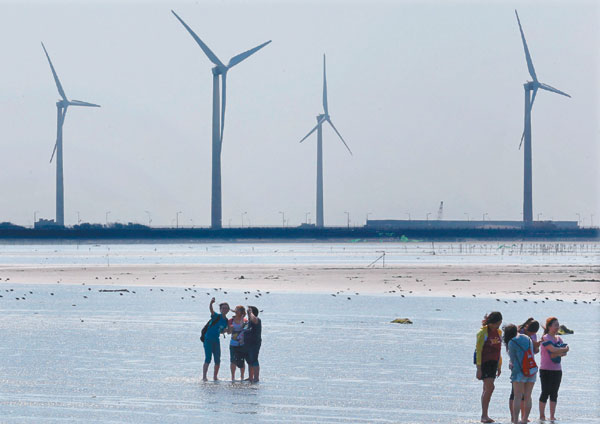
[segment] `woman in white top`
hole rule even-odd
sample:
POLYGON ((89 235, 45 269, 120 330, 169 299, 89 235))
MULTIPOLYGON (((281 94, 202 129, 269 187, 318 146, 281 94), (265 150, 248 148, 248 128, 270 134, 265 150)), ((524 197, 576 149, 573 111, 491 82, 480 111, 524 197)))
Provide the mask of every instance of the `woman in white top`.
POLYGON ((244 306, 238 305, 235 309, 235 316, 229 320, 227 332, 231 334, 230 347, 230 362, 231 378, 234 382, 236 368, 240 368, 241 380, 244 380, 245 367, 244 362, 244 352, 242 347, 238 338, 247 321, 246 317, 246 311, 244 306))

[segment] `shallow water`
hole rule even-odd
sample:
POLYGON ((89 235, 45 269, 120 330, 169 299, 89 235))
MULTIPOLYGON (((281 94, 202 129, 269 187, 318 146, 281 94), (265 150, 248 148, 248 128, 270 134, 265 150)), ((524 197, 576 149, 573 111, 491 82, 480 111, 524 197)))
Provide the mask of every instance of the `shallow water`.
MULTIPOLYGON (((344 265, 367 266, 385 253, 386 264, 498 264, 506 265, 519 264, 535 264, 592 265, 600 263, 600 242, 538 242, 504 242, 439 243, 423 242, 389 243, 358 242, 352 243, 220 243, 148 244, 0 244, 0 265, 49 266, 90 265, 163 264, 183 265, 187 264, 240 265, 252 264, 297 265, 344 265)), ((381 259, 375 264, 382 265, 381 259)))
MULTIPOLYGON (((598 305, 562 303, 540 304, 522 302, 506 304, 487 299, 429 298, 386 296, 294 294, 243 294, 179 288, 137 287, 124 294, 99 292, 100 287, 51 285, 29 286, 0 283, 0 319, 0 421, 4 423, 80 422, 99 423, 186 423, 215 421, 354 423, 469 423, 478 421, 481 383, 475 380, 472 359, 476 331, 484 312, 501 309, 506 322, 522 322, 530 315, 542 320, 553 314, 576 333, 565 337, 572 349, 563 361, 564 374, 557 414, 563 423, 600 423, 600 366, 598 361, 600 310, 598 305), (207 303, 212 294, 233 304, 256 304, 263 312, 263 345, 261 353, 261 384, 229 383, 227 341, 222 339, 223 361, 219 382, 200 382, 203 355, 198 333, 208 317, 207 303), (410 317, 414 325, 389 324, 395 317, 410 317)), ((508 423, 509 374, 506 365, 491 402, 490 415, 502 423, 508 423)), ((534 402, 540 391, 539 381, 534 390, 534 402)))

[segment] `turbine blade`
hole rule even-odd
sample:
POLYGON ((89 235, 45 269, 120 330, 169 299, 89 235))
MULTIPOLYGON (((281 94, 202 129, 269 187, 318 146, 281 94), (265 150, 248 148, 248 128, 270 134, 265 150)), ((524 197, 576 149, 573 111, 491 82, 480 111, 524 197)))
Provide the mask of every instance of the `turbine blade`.
POLYGON ((227 73, 226 71, 221 75, 222 81, 222 92, 221 113, 221 123, 220 142, 222 146, 224 127, 225 114, 226 106, 226 77, 227 73))
POLYGON ((48 53, 42 41, 42 46, 45 53, 51 69, 58 91, 63 100, 68 101, 65 93, 59 79, 48 53))
POLYGON ((70 102, 69 100, 69 105, 76 106, 99 107, 102 107, 99 105, 95 104, 77 100, 71 100, 70 102))
POLYGON ((515 9, 515 12, 517 19, 524 48, 527 64, 528 69, 531 76, 534 81, 536 82, 538 81, 532 61, 530 53, 527 45, 522 27, 520 21, 517 11, 515 9))
POLYGON ((540 83, 540 88, 544 89, 545 90, 559 94, 570 98, 571 97, 570 95, 544 83, 540 83))
POLYGON ((323 106, 325 115, 328 115, 328 108, 327 93, 326 72, 326 62, 325 53, 323 56, 323 106))
POLYGON ((525 131, 525 129, 522 134, 521 140, 519 146, 518 150, 519 149, 520 151, 523 141, 524 141, 525 131))
POLYGON ((57 143, 55 143, 53 151, 49 162, 52 163, 52 161, 57 149, 57 143))
MULTIPOLYGON (((530 103, 529 114, 531 115, 532 110, 533 106, 537 93, 538 87, 536 86, 534 86, 532 97, 530 103)), ((525 129, 524 128, 523 132, 519 146, 519 151, 521 148, 522 144, 524 140, 525 133, 525 129)))
POLYGON ((300 140, 300 144, 301 143, 306 139, 323 123, 325 119, 321 119, 317 124, 305 137, 300 140))
POLYGON ((353 155, 352 152, 346 143, 341 135, 336 128, 328 116, 326 119, 327 121, 332 127, 341 140, 348 150, 351 155, 353 155))
POLYGON ((538 87, 535 87, 533 90, 532 99, 530 105, 530 113, 531 113, 536 96, 537 95, 538 87))
POLYGON ((61 128, 64 122, 68 106, 64 106, 66 107, 62 107, 58 110, 62 110, 62 113, 59 114, 57 121, 57 139, 50 159, 50 163, 51 163, 56 152, 57 148, 58 140, 59 128, 61 128))
POLYGON ((212 63, 220 67, 226 67, 218 58, 209 48, 196 34, 173 10, 171 10, 173 14, 187 30, 201 48, 212 63))
POLYGON ((271 43, 271 40, 268 41, 254 48, 239 54, 231 58, 227 66, 229 68, 230 68, 238 64, 270 43, 271 43))

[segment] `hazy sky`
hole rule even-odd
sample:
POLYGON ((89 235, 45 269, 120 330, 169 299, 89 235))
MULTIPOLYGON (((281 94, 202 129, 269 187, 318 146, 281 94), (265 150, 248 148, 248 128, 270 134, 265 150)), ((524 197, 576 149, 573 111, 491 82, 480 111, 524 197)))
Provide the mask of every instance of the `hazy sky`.
POLYGON ((59 96, 40 42, 45 43, 68 97, 103 105, 100 109, 69 107, 64 132, 65 224, 76 224, 78 210, 83 221, 104 223, 107 210, 111 221, 147 223, 149 210, 155 225, 171 225, 180 210, 180 225, 208 226, 210 219, 212 64, 169 10, 174 9, 225 63, 233 56, 270 39, 274 42, 229 72, 226 123, 222 156, 223 182, 223 225, 240 225, 242 212, 252 225, 281 225, 281 210, 292 225, 315 219, 316 134, 301 144, 297 142, 316 124, 316 115, 322 112, 322 54, 327 54, 330 117, 353 151, 352 157, 329 127, 324 128, 324 192, 326 225, 345 225, 348 210, 352 224, 363 224, 368 212, 371 219, 423 219, 430 211, 435 218, 440 201, 444 201, 446 219, 482 219, 521 219, 523 190, 523 150, 517 150, 523 128, 523 84, 529 77, 514 11, 518 9, 539 80, 571 94, 572 99, 539 90, 532 115, 534 219, 576 220, 579 212, 587 225, 600 222, 599 6, 596 1, 398 2, 203 1, 143 2, 0 2, 0 108, 3 130, 0 139, 0 220, 31 226, 35 210, 39 217, 55 218, 55 163, 48 163, 56 137, 56 102, 59 96))

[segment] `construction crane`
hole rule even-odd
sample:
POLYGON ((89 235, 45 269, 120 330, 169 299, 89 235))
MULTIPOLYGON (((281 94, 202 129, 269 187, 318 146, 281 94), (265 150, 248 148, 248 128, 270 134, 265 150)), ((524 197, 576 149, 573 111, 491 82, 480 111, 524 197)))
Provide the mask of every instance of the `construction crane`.
POLYGON ((437 216, 437 220, 442 220, 443 218, 443 201, 441 201, 438 211, 437 216))

